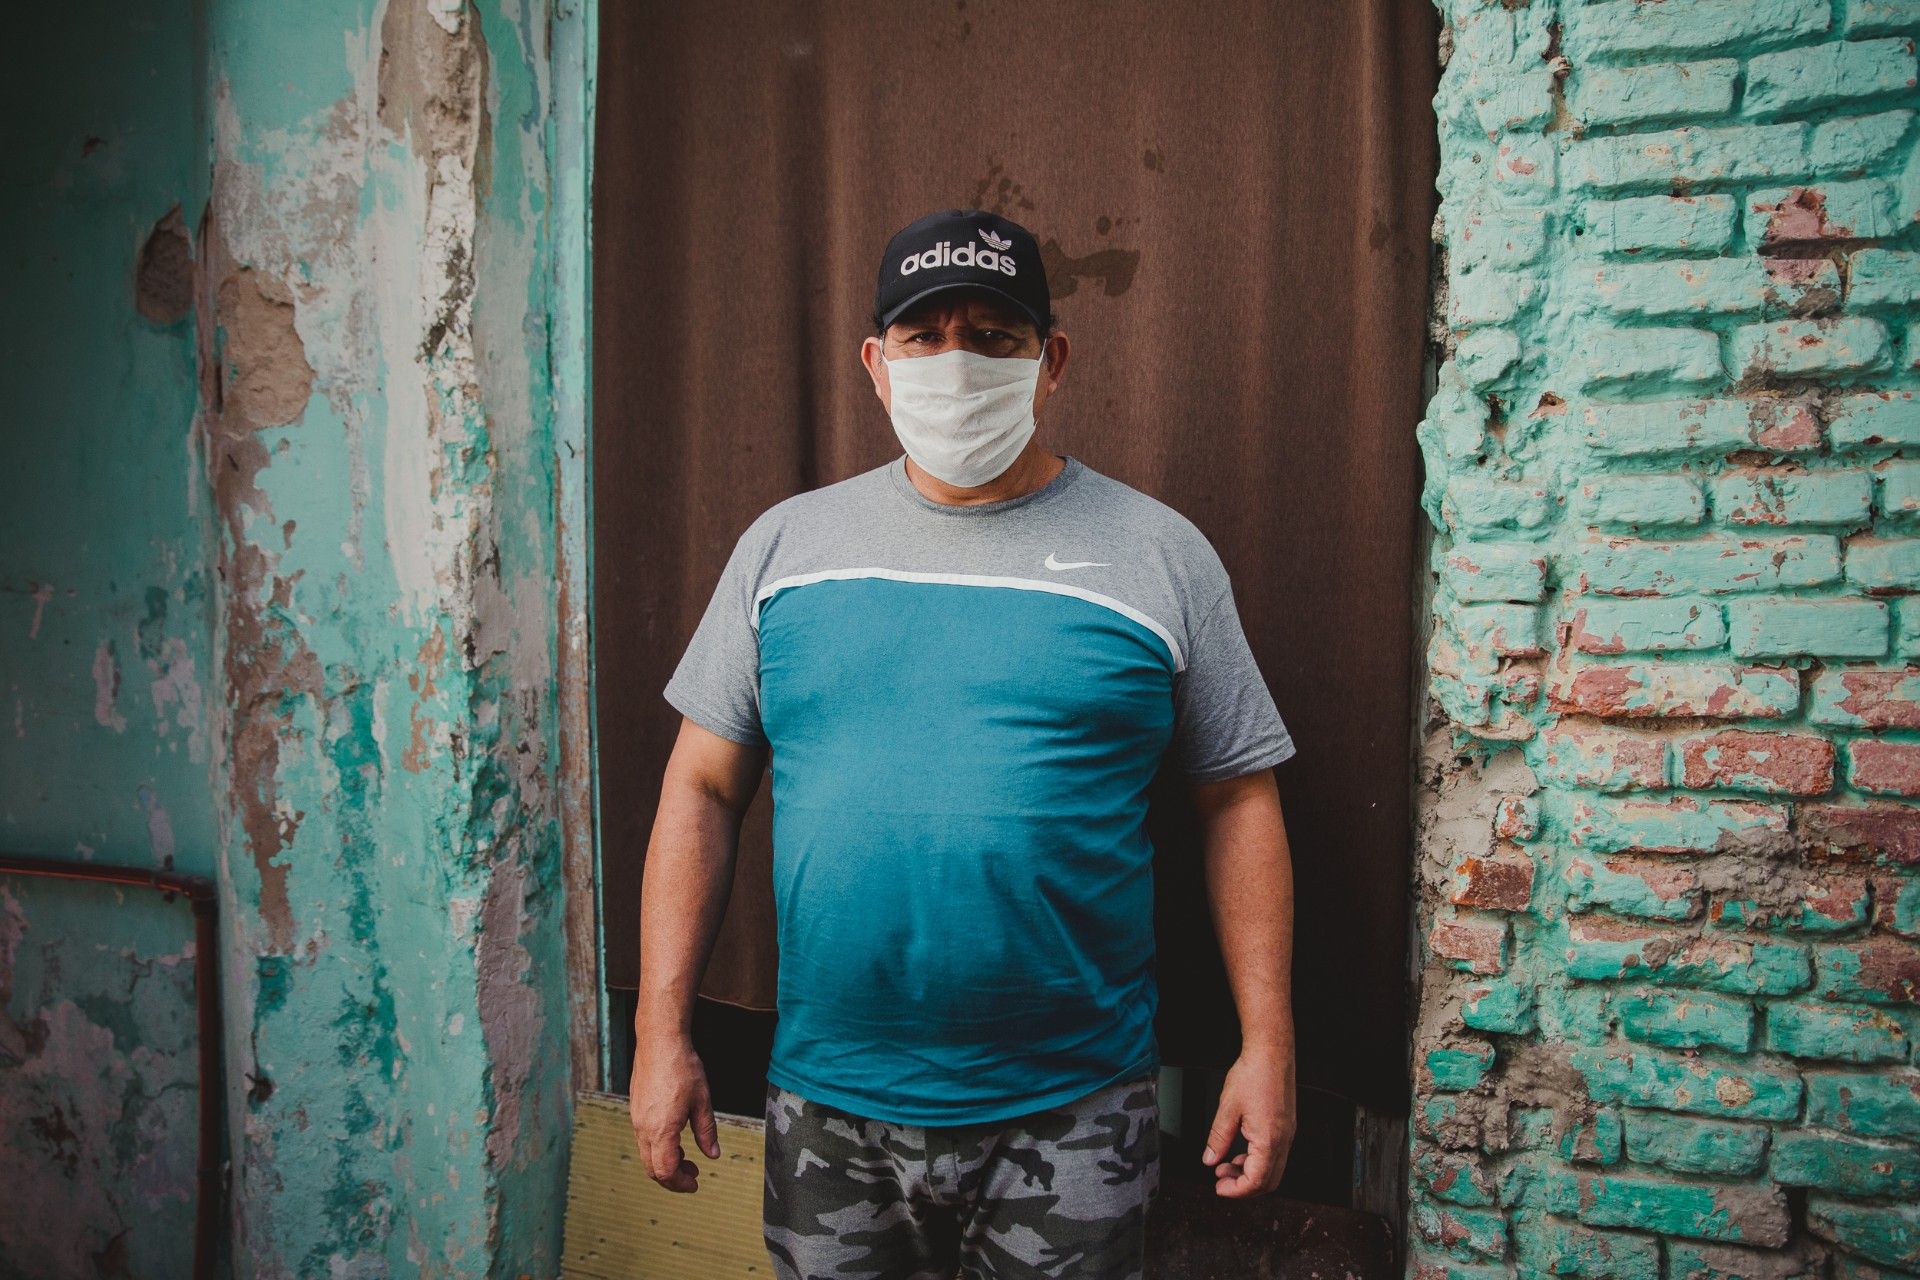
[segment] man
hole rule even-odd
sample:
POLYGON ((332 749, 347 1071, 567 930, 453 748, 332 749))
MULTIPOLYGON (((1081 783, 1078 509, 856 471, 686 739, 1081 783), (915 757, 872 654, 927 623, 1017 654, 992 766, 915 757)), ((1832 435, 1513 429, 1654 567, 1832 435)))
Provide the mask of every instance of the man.
POLYGON ((720 1154, 706 1077, 689 1038, 693 1004, 731 884, 739 821, 772 754, 779 1013, 766 1094, 765 1236, 779 1277, 1139 1276, 1146 1210, 1159 1185, 1151 846, 1144 828, 1148 786, 1167 753, 1188 778, 1204 830, 1208 888, 1244 1033, 1203 1154, 1222 1196, 1260 1195, 1278 1184, 1294 1129, 1290 864, 1272 767, 1296 751, 1243 636, 1226 570, 1200 530, 1168 506, 1034 440, 1037 422, 1069 361, 1033 236, 1002 216, 955 209, 916 220, 886 246, 863 364, 906 452, 885 465, 773 505, 741 535, 665 696, 684 716, 666 772, 643 880, 641 985, 631 1111, 648 1172, 669 1190, 694 1191, 699 1173, 678 1140, 688 1122, 703 1153, 720 1154))

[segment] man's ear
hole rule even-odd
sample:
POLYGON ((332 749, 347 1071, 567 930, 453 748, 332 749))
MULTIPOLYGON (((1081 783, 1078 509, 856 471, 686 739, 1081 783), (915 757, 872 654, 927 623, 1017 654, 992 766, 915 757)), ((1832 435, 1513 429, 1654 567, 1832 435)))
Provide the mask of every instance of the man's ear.
POLYGON ((890 388, 883 352, 883 339, 876 336, 869 336, 862 343, 860 358, 871 378, 876 396, 890 414, 890 388))
POLYGON ((1046 360, 1046 374, 1050 391, 1056 388, 1063 376, 1070 354, 1070 342, 1064 331, 1056 330, 1044 340, 1043 350, 1046 360))

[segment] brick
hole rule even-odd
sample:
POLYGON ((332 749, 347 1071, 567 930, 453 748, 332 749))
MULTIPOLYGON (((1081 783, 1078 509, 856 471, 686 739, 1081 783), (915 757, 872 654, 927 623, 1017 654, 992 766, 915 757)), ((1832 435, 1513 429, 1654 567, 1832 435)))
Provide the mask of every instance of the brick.
POLYGON ((1486 268, 1469 268, 1455 273, 1450 282, 1447 298, 1448 323, 1457 330, 1479 325, 1508 324, 1532 304, 1540 288, 1538 277, 1526 272, 1509 272, 1486 268))
POLYGON ((1768 1177, 1779 1185, 1814 1187, 1847 1195, 1905 1197, 1920 1191, 1920 1149, 1895 1143, 1868 1140, 1810 1130, 1784 1130, 1775 1138, 1768 1166, 1768 1177))
POLYGON ((1554 78, 1552 70, 1542 62, 1528 68, 1507 63, 1496 66, 1475 68, 1462 84, 1462 89, 1485 133, 1490 137, 1536 128, 1547 123, 1554 113, 1554 78))
POLYGON ((1920 1268, 1920 1201, 1893 1205, 1860 1204, 1817 1193, 1810 1195, 1807 1204, 1807 1224, 1812 1233, 1883 1265, 1908 1269, 1920 1268))
POLYGON ((1829 30, 1831 17, 1828 5, 1820 0, 1691 0, 1683 6, 1635 3, 1631 0, 1612 0, 1608 3, 1573 8, 1568 12, 1564 38, 1569 52, 1576 61, 1632 60, 1632 55, 1698 52, 1751 45, 1757 42, 1782 43, 1829 30))
POLYGON ((1697 254, 1716 254, 1730 245, 1737 211, 1733 198, 1722 193, 1696 196, 1659 195, 1589 202, 1583 212, 1592 252, 1616 256, 1636 256, 1661 252, 1684 251, 1697 254))
POLYGON ((1788 833, 1787 811, 1781 806, 1748 801, 1713 799, 1683 794, 1657 798, 1579 796, 1570 801, 1566 832, 1573 845, 1597 854, 1640 853, 1691 855, 1741 851, 1786 842, 1788 833))
POLYGON ((1681 785, 1690 788, 1725 788, 1775 794, 1818 795, 1833 789, 1835 751, 1832 743, 1824 738, 1810 735, 1727 729, 1683 739, 1680 743, 1681 785))
POLYGON ((1883 1069, 1868 1074, 1808 1072, 1805 1078, 1808 1123, 1872 1137, 1889 1137, 1920 1141, 1920 1072, 1883 1069))
POLYGON ((1797 1058, 1858 1062, 1905 1062, 1912 1046, 1906 1026, 1883 1009, 1822 1005, 1798 1001, 1769 1003, 1765 1015, 1765 1048, 1797 1058))
POLYGON ((1540 611, 1536 606, 1512 604, 1493 604, 1461 607, 1449 612, 1448 618, 1472 661, 1492 666, 1501 657, 1532 656, 1543 653, 1540 634, 1540 611))
POLYGON ((1749 1060, 1737 1066, 1722 1065, 1696 1056, 1619 1043, 1602 1046, 1580 1046, 1569 1051, 1569 1061, 1584 1078, 1593 1101, 1728 1118, 1758 1120, 1792 1120, 1798 1115, 1802 1096, 1802 1082, 1796 1073, 1749 1060))
POLYGON ((1571 617, 1568 638, 1575 652, 1594 654, 1617 654, 1647 652, 1683 652, 1718 648, 1726 642, 1727 632, 1721 605, 1698 597, 1672 597, 1668 598, 1596 598, 1580 600, 1571 617))
POLYGON ((1675 328, 1617 328, 1592 330, 1584 346, 1586 366, 1584 385, 1589 388, 1625 383, 1637 386, 1650 382, 1703 383, 1722 377, 1719 340, 1713 332, 1701 329, 1675 328))
POLYGON ((1861 116, 1847 116, 1828 120, 1810 127, 1806 136, 1806 154, 1810 161, 1809 169, 1820 173, 1850 177, 1880 164, 1895 155, 1909 131, 1914 112, 1902 109, 1861 116))
POLYGON ((1913 29, 1920 26, 1920 0, 1849 0, 1846 7, 1845 33, 1851 36, 1877 35, 1913 29))
POLYGON ((1920 668, 1841 668, 1821 670, 1812 682, 1810 716, 1815 723, 1853 728, 1920 728, 1920 668))
POLYGON ((1577 69, 1569 85, 1568 98, 1571 115, 1587 126, 1674 121, 1684 118, 1725 114, 1731 107, 1739 68, 1737 60, 1728 58, 1694 62, 1621 66, 1594 65, 1577 69))
POLYGON ((1700 912, 1702 901, 1698 874, 1669 860, 1616 857, 1603 860, 1571 857, 1566 862, 1565 877, 1568 887, 1567 909, 1578 913, 1597 909, 1635 918, 1677 920, 1691 918, 1700 912))
POLYGON ((1781 377, 1821 376, 1876 369, 1888 365, 1890 350, 1885 327, 1876 320, 1859 317, 1779 321, 1738 327, 1731 336, 1732 367, 1738 376, 1771 375, 1781 377))
POLYGON ((1642 188, 1672 188, 1679 184, 1706 182, 1761 182, 1786 180, 1808 172, 1809 131, 1804 124, 1794 123, 1706 128, 1690 126, 1661 132, 1590 138, 1572 144, 1567 154, 1566 182, 1572 188, 1610 192, 1642 188))
POLYGON ((1816 971, 1815 992, 1829 1000, 1920 1005, 1920 945, 1896 938, 1872 938, 1862 942, 1815 947, 1814 956, 1816 971))
POLYGON ((1920 461, 1887 460, 1875 465, 1872 472, 1878 477, 1879 497, 1878 507, 1882 515, 1890 521, 1908 521, 1920 516, 1920 461))
POLYGON ((1784 1193, 1778 1187, 1759 1187, 1644 1175, 1555 1170, 1548 1174, 1550 1206, 1560 1212, 1574 1212, 1587 1225, 1630 1227, 1676 1235, 1778 1247, 1787 1243, 1791 1227, 1784 1193))
POLYGON ((1828 433, 1835 448, 1920 445, 1920 402, 1912 391, 1888 390, 1862 393, 1839 397, 1829 404, 1828 433))
POLYGON ((1893 654, 1895 658, 1912 662, 1920 659, 1920 597, 1907 597, 1894 601, 1895 619, 1893 641, 1893 654))
POLYGON ((1504 839, 1519 840, 1531 839, 1539 833, 1539 802, 1530 795, 1511 794, 1500 797, 1496 807, 1493 829, 1496 835, 1504 839))
POLYGON ((1748 1176, 1758 1173, 1764 1164, 1770 1131, 1763 1125, 1701 1119, 1660 1112, 1629 1109, 1624 1112, 1625 1150, 1632 1161, 1659 1166, 1678 1173, 1748 1176))
POLYGON ((1529 908, 1534 864, 1525 857, 1467 857, 1457 869, 1455 886, 1448 899, 1457 905, 1488 910, 1525 911, 1529 908))
POLYGON ((1426 1255, 1417 1245, 1412 1251, 1412 1280, 1511 1280, 1512 1268, 1502 1265, 1468 1264, 1451 1258, 1426 1255))
POLYGON ((1505 268, 1523 266, 1536 262, 1545 247, 1550 218, 1547 211, 1536 207, 1503 205, 1484 198, 1456 210, 1450 207, 1442 212, 1450 233, 1449 260, 1458 264, 1505 268))
POLYGON ((1536 1215, 1521 1220, 1514 1229, 1514 1247, 1526 1275, 1592 1278, 1596 1280, 1658 1280, 1660 1273, 1659 1244, 1653 1237, 1625 1232, 1597 1230, 1553 1215, 1536 1215))
POLYGON ((1916 71, 1912 40, 1897 37, 1884 39, 1834 42, 1760 54, 1749 60, 1743 110, 1750 115, 1775 115, 1898 92, 1914 87, 1916 71))
POLYGON ((1493 982, 1469 987, 1462 1003, 1462 1020, 1465 1025, 1476 1030, 1510 1034, 1530 1034, 1536 1025, 1534 994, 1532 984, 1520 982, 1493 982))
POLYGON ((1781 930, 1808 933, 1832 933, 1847 930, 1865 922, 1870 900, 1868 883, 1864 875, 1821 869, 1802 875, 1770 877, 1765 883, 1768 899, 1742 897, 1736 890, 1720 895, 1708 906, 1708 920, 1717 926, 1762 931, 1781 930))
POLYGON ((1536 530, 1547 524, 1553 511, 1544 485, 1528 484, 1457 476, 1450 480, 1443 501, 1443 513, 1452 527, 1478 536, 1504 530, 1536 530))
POLYGON ((1820 534, 1767 537, 1748 535, 1717 535, 1677 541, 1658 541, 1616 537, 1586 538, 1574 544, 1571 557, 1577 588, 1584 593, 1644 596, 1651 595, 1769 591, 1825 585, 1840 575, 1840 543, 1836 537, 1820 534))
POLYGON ((1543 550, 1530 544, 1479 543, 1449 552, 1443 563, 1443 580, 1456 598, 1465 603, 1512 601, 1525 603, 1541 600, 1545 593, 1546 559, 1543 550))
POLYGON ((1920 865, 1920 809, 1898 804, 1828 804, 1799 806, 1797 830, 1809 856, 1910 866, 1920 865))
POLYGON ((1535 773, 1542 783, 1610 791, 1655 788, 1666 786, 1666 743, 1661 739, 1608 729, 1566 728, 1549 733, 1541 739, 1541 761, 1535 773))
POLYGON ((1685 663, 1667 661, 1574 668, 1558 676, 1548 690, 1550 709, 1610 717, 1698 717, 1724 719, 1784 717, 1793 713, 1799 702, 1798 675, 1780 669, 1742 666, 1729 663, 1685 663))
POLYGON ((1920 877, 1885 874, 1873 878, 1874 924, 1877 929, 1911 939, 1920 940, 1920 877))
POLYGON ((1454 967, 1479 974, 1502 972, 1507 967, 1511 928, 1504 919, 1462 918, 1436 920, 1428 936, 1429 945, 1435 954, 1453 962, 1454 967))
POLYGON ((1809 974, 1808 948, 1796 943, 1731 936, 1695 937, 1631 923, 1576 917, 1567 923, 1566 970, 1569 977, 1590 981, 1651 981, 1669 985, 1695 986, 1722 993, 1753 995, 1788 995, 1806 987, 1809 974))
POLYGON ((1483 1211, 1460 1207, 1415 1203, 1412 1207, 1412 1223, 1419 1235, 1430 1243, 1451 1250, 1463 1250, 1483 1257, 1498 1258, 1504 1255, 1507 1245, 1507 1229, 1505 1219, 1498 1211, 1483 1211))
POLYGON ((1495 1062, 1496 1054, 1493 1044, 1483 1041, 1476 1041, 1470 1044, 1452 1044, 1428 1049, 1425 1060, 1432 1087, 1441 1091, 1462 1091, 1474 1088, 1485 1078, 1495 1062))
MULTIPOLYGON (((1755 449, 1789 455, 1818 451, 1824 438, 1812 401, 1805 397, 1758 396, 1747 399, 1694 399, 1623 405, 1586 405, 1581 412, 1587 446, 1605 457, 1636 458, 1676 454, 1716 455, 1735 450, 1755 449)), ((1920 403, 1914 403, 1914 436, 1920 440, 1920 403)))
POLYGON ((1716 517, 1731 524, 1747 526, 1776 526, 1832 524, 1853 526, 1864 523, 1870 517, 1873 485, 1871 473, 1860 469, 1809 471, 1801 468, 1781 466, 1760 468, 1736 468, 1713 478, 1712 497, 1716 517))
POLYGON ((1731 603, 1726 610, 1730 644, 1735 655, 1746 658, 1783 658, 1803 655, 1836 658, 1878 658, 1888 652, 1890 615, 1885 602, 1863 598, 1810 600, 1775 598, 1731 603))
POLYGON ((1828 1280, 1825 1249, 1808 1248, 1802 1241, 1788 1251, 1755 1249, 1742 1246, 1675 1240, 1666 1241, 1667 1273, 1670 1280, 1828 1280))
POLYGON ((1776 315, 1811 314, 1833 309, 1840 301, 1841 283, 1837 266, 1825 260, 1730 257, 1633 263, 1610 263, 1588 268, 1584 274, 1585 286, 1598 306, 1616 315, 1655 319, 1740 313, 1776 315))
POLYGON ((1432 1199, 1472 1207, 1486 1207, 1494 1204, 1493 1181, 1477 1153, 1438 1152, 1429 1150, 1420 1153, 1412 1163, 1413 1182, 1432 1199))
POLYGON ((1459 341, 1454 350, 1454 362, 1459 373, 1473 389, 1483 391, 1503 378, 1520 360, 1521 350, 1518 337, 1510 329, 1478 329, 1459 341))
POLYGON ((1555 1151, 1564 1161, 1593 1164, 1613 1164, 1618 1162, 1622 1148, 1621 1127, 1618 1108, 1602 1108, 1585 1117, 1578 1114, 1570 1118, 1565 1131, 1555 1145, 1555 1151))
POLYGON ((1780 247, 1875 239, 1895 235, 1901 228, 1897 194, 1892 184, 1882 179, 1836 180, 1754 190, 1743 199, 1743 225, 1747 243, 1763 252, 1780 247))
POLYGON ((1754 1011, 1749 1001, 1694 991, 1648 989, 1620 994, 1612 1003, 1622 1033, 1634 1040, 1670 1048, 1714 1047, 1745 1054, 1753 1043, 1754 1011))
POLYGON ((1552 139, 1514 135, 1503 138, 1493 144, 1491 174, 1496 190, 1504 192, 1508 198, 1521 201, 1550 199, 1555 191, 1558 153, 1552 139))
POLYGON ((1852 309, 1908 306, 1920 301, 1920 253, 1876 248, 1862 248, 1849 256, 1846 303, 1852 309))
POLYGON ((1848 744, 1848 779, 1854 790, 1871 794, 1906 796, 1920 796, 1920 743, 1862 739, 1848 744))
POLYGON ((1705 515, 1705 502, 1699 482, 1684 476, 1611 476, 1583 481, 1573 493, 1573 515, 1589 525, 1697 525, 1705 515))
POLYGON ((1861 535, 1849 539, 1845 546, 1847 580, 1869 591, 1920 591, 1920 539, 1876 537, 1861 535))

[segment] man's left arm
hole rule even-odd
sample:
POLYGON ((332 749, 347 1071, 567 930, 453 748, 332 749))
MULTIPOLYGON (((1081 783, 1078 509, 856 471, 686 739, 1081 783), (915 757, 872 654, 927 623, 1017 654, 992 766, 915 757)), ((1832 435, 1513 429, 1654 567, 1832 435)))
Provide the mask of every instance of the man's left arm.
POLYGON ((1190 789, 1202 828, 1208 898, 1242 1030, 1241 1054, 1227 1074, 1202 1160, 1215 1168, 1217 1195, 1246 1198, 1273 1191, 1282 1177, 1296 1129, 1295 1045, 1291 995, 1293 896, 1290 853, 1274 773, 1268 768, 1219 782, 1195 784, 1190 789), (1246 1135, 1247 1151, 1230 1160, 1222 1159, 1239 1132, 1246 1135))

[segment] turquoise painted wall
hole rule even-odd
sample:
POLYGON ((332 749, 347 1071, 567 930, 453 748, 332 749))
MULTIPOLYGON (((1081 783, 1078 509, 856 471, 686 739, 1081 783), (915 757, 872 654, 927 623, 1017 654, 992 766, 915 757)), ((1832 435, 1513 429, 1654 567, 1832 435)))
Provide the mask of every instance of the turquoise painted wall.
MULTIPOLYGON (((191 3, 131 6, 109 0, 80 0, 17 14, 4 55, 10 134, 0 208, 0 295, 9 380, 0 504, 0 664, 6 694, 0 756, 0 850, 213 875, 218 852, 209 716, 215 600, 207 549, 212 526, 194 439, 194 344, 187 226, 206 190, 195 113, 195 28, 191 3)), ((0 1185, 10 1189, 0 1224, 0 1273, 15 1275, 184 1274, 191 1253, 195 1150, 192 910, 149 892, 0 875, 0 1185)))
POLYGON ((1423 959, 1410 1151, 1413 1273, 1421 1277, 1888 1277, 1920 1273, 1920 499, 1920 145, 1913 0, 1543 0, 1507 4, 1444 0, 1446 68, 1439 94, 1443 365, 1421 434, 1435 543, 1419 872, 1423 959))
MULTIPOLYGON (((550 15, 542 2, 425 0, 294 6, 203 0, 172 13, 101 1, 40 12, 17 24, 11 84, 21 129, 8 208, 9 349, 20 352, 4 510, 9 713, 4 808, 12 852, 173 866, 218 880, 234 1275, 553 1275, 556 1271, 569 1118, 568 984, 556 771, 559 547, 549 285, 553 268, 550 15), (176 203, 181 215, 148 250, 149 233, 176 203)), ((31 1197, 0 1229, 0 1253, 37 1275, 95 1275, 124 1256, 132 1274, 176 1273, 190 1237, 192 1053, 190 916, 155 899, 0 878, 6 1021, 0 1025, 0 1175, 31 1197), (16 1253, 47 1222, 62 1224, 46 1254, 16 1253), (130 1100, 137 1105, 114 1127, 91 1120, 130 1100)))

